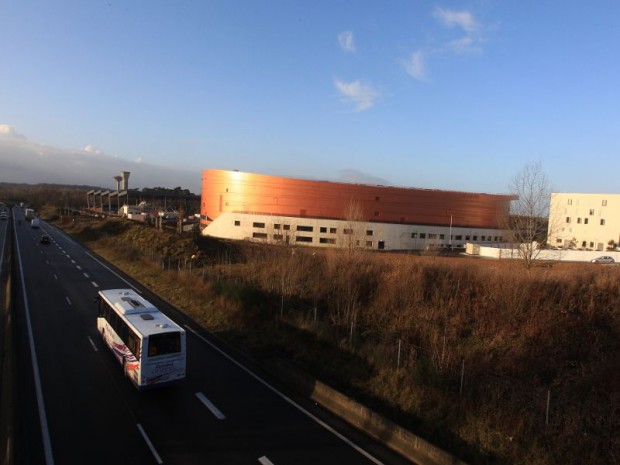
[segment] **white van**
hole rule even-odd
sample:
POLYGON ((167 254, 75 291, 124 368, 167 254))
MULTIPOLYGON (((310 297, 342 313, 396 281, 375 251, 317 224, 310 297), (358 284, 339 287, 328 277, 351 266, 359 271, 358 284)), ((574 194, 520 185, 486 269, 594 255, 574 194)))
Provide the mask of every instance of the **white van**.
POLYGON ((33 218, 31 221, 31 228, 36 229, 38 229, 40 226, 40 220, 37 218, 33 218))

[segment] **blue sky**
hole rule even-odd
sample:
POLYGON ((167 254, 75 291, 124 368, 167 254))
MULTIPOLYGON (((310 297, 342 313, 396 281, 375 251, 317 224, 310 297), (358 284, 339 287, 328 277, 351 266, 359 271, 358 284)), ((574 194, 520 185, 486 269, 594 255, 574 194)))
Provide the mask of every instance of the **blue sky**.
POLYGON ((120 172, 124 161, 162 166, 195 171, 194 191, 199 185, 201 168, 219 168, 314 179, 343 179, 417 187, 500 193, 507 192, 511 178, 527 164, 541 163, 556 191, 618 193, 615 171, 620 159, 620 4, 616 1, 579 2, 478 0, 453 2, 399 1, 274 1, 42 0, 5 0, 0 7, 0 123, 40 145, 61 151, 85 148, 117 159, 120 172))

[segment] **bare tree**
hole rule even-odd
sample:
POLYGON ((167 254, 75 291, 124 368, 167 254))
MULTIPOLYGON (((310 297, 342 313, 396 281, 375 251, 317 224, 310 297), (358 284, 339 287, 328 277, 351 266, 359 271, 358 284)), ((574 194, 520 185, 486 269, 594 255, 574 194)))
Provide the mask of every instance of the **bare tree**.
POLYGON ((549 214, 551 198, 551 190, 548 177, 543 170, 540 162, 532 165, 527 165, 514 176, 509 187, 510 191, 516 198, 512 203, 509 217, 505 219, 505 227, 509 241, 515 244, 516 251, 525 268, 529 271, 539 256, 542 246, 546 244, 547 234, 550 229, 549 220, 549 214))

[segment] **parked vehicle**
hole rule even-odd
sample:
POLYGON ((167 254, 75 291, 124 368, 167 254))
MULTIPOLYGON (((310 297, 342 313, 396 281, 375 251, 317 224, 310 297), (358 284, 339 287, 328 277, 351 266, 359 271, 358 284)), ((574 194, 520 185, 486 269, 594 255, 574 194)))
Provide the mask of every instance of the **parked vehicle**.
POLYGON ((609 256, 602 256, 591 260, 592 263, 599 264, 611 264, 615 263, 615 261, 613 257, 609 256))

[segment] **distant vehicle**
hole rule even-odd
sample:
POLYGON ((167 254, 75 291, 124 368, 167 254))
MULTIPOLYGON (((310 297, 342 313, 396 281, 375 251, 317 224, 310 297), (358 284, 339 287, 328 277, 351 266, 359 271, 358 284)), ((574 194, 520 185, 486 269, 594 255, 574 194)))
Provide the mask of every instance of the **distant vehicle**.
POLYGON ((50 244, 50 236, 46 234, 45 234, 41 236, 40 241, 41 244, 50 244))
POLYGON ((25 218, 28 221, 32 220, 35 216, 35 212, 34 209, 27 208, 24 210, 25 218))
POLYGON ((123 367, 123 371, 137 389, 142 389, 161 386, 182 380, 186 375, 186 335, 185 331, 150 303, 131 289, 113 289, 98 291, 99 306, 97 328, 115 357, 123 367))
POLYGON ((615 261, 613 257, 609 256, 602 256, 591 260, 592 263, 599 264, 611 264, 615 263, 615 261))
POLYGON ((8 218, 8 213, 5 211, 1 211, 0 214, 0 220, 7 220, 8 218))
POLYGON ((40 220, 37 218, 33 218, 31 221, 31 228, 36 229, 38 229, 40 226, 40 220))

